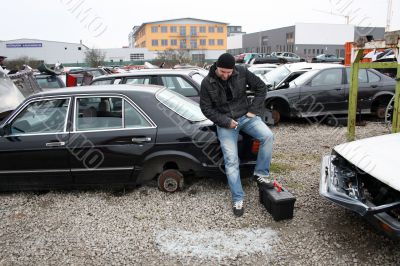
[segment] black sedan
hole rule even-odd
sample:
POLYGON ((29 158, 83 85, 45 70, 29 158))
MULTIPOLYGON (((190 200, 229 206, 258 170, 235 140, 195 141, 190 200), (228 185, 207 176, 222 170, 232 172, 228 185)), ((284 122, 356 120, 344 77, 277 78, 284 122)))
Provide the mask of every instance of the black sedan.
MULTIPOLYGON (((0 190, 25 190, 73 187, 88 187, 105 184, 120 187, 140 184, 158 177, 159 189, 172 192, 181 189, 184 175, 189 174, 197 176, 223 176, 223 159, 216 136, 214 125, 204 117, 197 103, 172 91, 159 86, 125 85, 115 86, 107 85, 62 89, 39 93, 28 98, 0 124, 0 190)), ((243 176, 249 175, 254 168, 258 143, 246 136, 241 136, 239 142, 241 168, 243 176)))
MULTIPOLYGON (((291 82, 287 86, 268 92, 265 104, 268 109, 272 110, 274 118, 278 120, 282 117, 307 117, 326 116, 344 114, 348 113, 349 86, 350 74, 350 68, 338 65, 337 67, 333 67, 311 70, 298 77, 291 82)), ((357 112, 364 114, 374 113, 380 118, 384 118, 387 105, 394 94, 395 88, 395 80, 372 69, 359 69, 359 83, 357 107, 357 112)))

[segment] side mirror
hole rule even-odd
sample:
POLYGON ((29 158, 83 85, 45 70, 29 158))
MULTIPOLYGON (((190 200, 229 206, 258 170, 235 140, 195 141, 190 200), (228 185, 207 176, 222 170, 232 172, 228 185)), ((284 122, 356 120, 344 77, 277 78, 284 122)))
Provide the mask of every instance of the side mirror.
POLYGON ((287 82, 285 82, 279 87, 283 89, 285 88, 289 88, 289 83, 287 82))

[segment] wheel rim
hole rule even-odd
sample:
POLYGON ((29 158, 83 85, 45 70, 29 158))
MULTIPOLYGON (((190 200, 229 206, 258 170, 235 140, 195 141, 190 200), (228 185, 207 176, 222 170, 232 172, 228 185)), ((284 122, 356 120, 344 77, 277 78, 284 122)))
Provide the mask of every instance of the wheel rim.
POLYGON ((385 118, 386 108, 382 106, 381 106, 377 108, 376 115, 379 119, 383 119, 385 118))
POLYGON ((158 183, 159 189, 163 191, 172 193, 183 188, 183 175, 178 170, 172 169, 168 169, 161 173, 158 178, 158 183))
POLYGON ((177 190, 179 185, 178 186, 178 182, 175 179, 171 177, 167 177, 164 183, 164 187, 166 191, 171 192, 175 191, 177 190))
POLYGON ((281 116, 279 112, 275 110, 272 110, 272 117, 274 121, 274 124, 280 123, 279 122, 281 118, 281 116))

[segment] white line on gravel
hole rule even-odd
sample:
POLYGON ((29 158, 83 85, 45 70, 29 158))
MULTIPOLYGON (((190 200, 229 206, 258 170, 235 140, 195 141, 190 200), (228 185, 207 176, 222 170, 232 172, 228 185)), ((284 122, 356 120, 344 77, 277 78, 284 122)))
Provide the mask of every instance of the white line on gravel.
POLYGON ((156 233, 156 244, 160 251, 171 256, 182 257, 213 258, 219 259, 230 258, 234 258, 240 256, 247 256, 255 253, 268 254, 272 254, 271 247, 278 242, 278 236, 277 232, 268 228, 263 229, 236 229, 227 231, 204 230, 195 232, 176 229, 169 229, 156 233))

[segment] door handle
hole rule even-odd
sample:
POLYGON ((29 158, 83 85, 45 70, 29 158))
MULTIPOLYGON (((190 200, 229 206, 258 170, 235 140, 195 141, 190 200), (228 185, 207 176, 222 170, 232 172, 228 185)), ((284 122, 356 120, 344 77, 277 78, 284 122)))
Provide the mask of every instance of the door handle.
POLYGON ((65 142, 48 142, 50 143, 46 143, 46 147, 58 147, 65 146, 65 142))
POLYGON ((379 86, 377 85, 371 85, 371 88, 377 88, 379 86))
POLYGON ((338 87, 334 89, 338 91, 343 90, 343 87, 338 87))
POLYGON ((132 140, 133 143, 142 143, 149 142, 151 141, 151 137, 133 137, 132 140))

